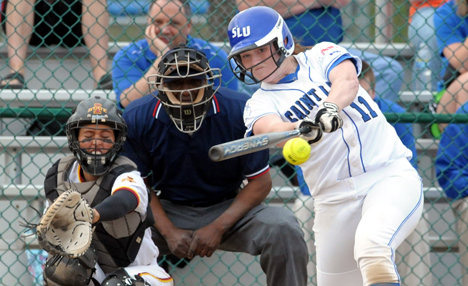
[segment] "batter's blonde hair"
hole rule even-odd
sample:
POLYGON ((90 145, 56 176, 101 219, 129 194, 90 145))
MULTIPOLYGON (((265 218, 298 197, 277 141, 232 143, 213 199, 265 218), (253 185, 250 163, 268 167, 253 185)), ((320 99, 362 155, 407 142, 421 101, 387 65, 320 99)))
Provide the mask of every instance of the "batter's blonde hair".
POLYGON ((312 48, 314 46, 304 46, 300 44, 296 43, 295 46, 293 53, 293 55, 296 55, 302 52, 306 52, 305 51, 312 48))

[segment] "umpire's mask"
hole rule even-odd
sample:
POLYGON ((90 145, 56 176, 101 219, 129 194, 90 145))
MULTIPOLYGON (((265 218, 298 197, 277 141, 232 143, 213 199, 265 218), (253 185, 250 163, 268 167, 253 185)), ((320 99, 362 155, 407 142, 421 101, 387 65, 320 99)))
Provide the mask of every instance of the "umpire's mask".
POLYGON ((212 97, 219 87, 219 83, 215 86, 215 78, 221 83, 221 75, 219 69, 211 69, 205 55, 201 52, 184 46, 180 46, 170 51, 163 56, 158 66, 158 73, 148 78, 149 85, 153 95, 154 95, 160 100, 169 116, 177 128, 182 132, 190 134, 198 130, 202 123, 206 113, 210 106, 212 97))

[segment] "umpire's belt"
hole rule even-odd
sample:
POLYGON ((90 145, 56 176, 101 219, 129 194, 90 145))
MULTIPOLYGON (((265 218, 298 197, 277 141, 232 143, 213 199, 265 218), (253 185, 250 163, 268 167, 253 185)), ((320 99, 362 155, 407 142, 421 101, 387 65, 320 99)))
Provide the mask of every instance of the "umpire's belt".
POLYGON ((193 201, 181 201, 169 200, 174 204, 195 207, 207 207, 218 204, 223 202, 234 198, 237 194, 238 193, 232 193, 227 196, 221 198, 217 198, 216 200, 193 201))

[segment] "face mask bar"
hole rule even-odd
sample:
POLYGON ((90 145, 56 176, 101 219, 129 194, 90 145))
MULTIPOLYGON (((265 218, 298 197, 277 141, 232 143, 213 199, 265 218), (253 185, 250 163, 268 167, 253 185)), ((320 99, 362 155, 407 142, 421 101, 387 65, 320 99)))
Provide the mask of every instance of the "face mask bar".
MULTIPOLYGON (((96 137, 83 139, 79 141, 78 138, 79 130, 85 125, 91 123, 96 124, 95 128, 86 127, 86 129, 99 130, 105 130, 98 125, 102 124, 101 120, 94 120, 94 122, 79 122, 74 126, 70 126, 70 131, 74 138, 74 143, 72 144, 76 153, 77 158, 80 164, 85 171, 93 175, 102 175, 107 171, 116 155, 116 148, 118 148, 116 141, 108 138, 100 138, 96 137), (100 144, 113 144, 109 147, 105 148, 100 144), (89 144, 89 148, 87 148, 82 144, 89 144)), ((111 129, 116 139, 118 139, 119 130, 111 125, 111 129)), ((113 124, 109 122, 108 126, 113 124)))
POLYGON ((179 131, 190 134, 199 129, 212 100, 213 96, 220 86, 221 82, 221 72, 219 68, 203 70, 197 63, 200 61, 179 61, 177 55, 174 63, 166 64, 167 69, 165 74, 158 74, 148 77, 148 81, 152 94, 160 100, 169 116, 179 131))
POLYGON ((94 141, 102 141, 104 143, 108 144, 112 144, 116 143, 114 141, 110 139, 100 138, 86 138, 88 139, 84 139, 78 142, 81 143, 88 143, 94 141))

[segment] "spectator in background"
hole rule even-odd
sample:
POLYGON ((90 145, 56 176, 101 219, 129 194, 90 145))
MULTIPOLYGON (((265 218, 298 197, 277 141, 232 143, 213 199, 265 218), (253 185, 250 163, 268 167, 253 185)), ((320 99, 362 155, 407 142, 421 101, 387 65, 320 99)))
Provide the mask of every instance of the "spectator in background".
MULTIPOLYGON (((323 1, 313 0, 236 0, 238 9, 241 11, 253 6, 262 5, 271 7, 278 11, 283 17, 286 23, 290 28, 296 42, 304 46, 311 46, 323 41, 329 41, 335 43, 340 43, 343 39, 343 27, 340 9, 349 4, 352 0, 325 0, 323 1)), ((371 64, 376 76, 376 90, 380 97, 396 102, 399 98, 399 94, 402 84, 403 67, 394 59, 384 56, 377 55, 372 53, 351 48, 348 51, 371 64)))
POLYGON ((306 285, 307 248, 300 228, 295 217, 287 208, 267 206, 262 203, 270 191, 272 182, 269 171, 267 150, 218 162, 210 161, 208 151, 212 145, 243 138, 246 131, 242 118, 244 107, 249 96, 220 86, 214 82, 221 75, 209 66, 206 56, 200 51, 186 47, 178 47, 171 50, 161 58, 155 74, 148 78, 152 94, 134 101, 125 109, 124 116, 129 131, 123 153, 135 162, 143 175, 150 175, 147 182, 161 193, 152 192, 151 206, 156 219, 153 239, 163 255, 171 253, 180 258, 209 257, 218 249, 227 251, 248 253, 252 255, 260 255, 260 264, 266 275, 267 285, 306 285))
MULTIPOLYGON (((460 257, 462 280, 458 285, 468 285, 468 155, 468 124, 449 124, 442 134, 435 163, 437 179, 448 198, 452 200, 452 208, 457 219, 456 229, 459 240, 458 244, 460 257)), ((468 103, 466 103, 458 109, 457 114, 468 114, 468 103)))
POLYGON ((107 65, 108 37, 107 30, 109 22, 109 17, 105 0, 67 0, 62 1, 34 0, 30 1, 24 0, 4 0, 1 13, 2 27, 6 35, 6 40, 10 72, 0 80, 0 88, 22 89, 26 87, 24 78, 25 70, 25 62, 29 45, 38 46, 60 45, 66 47, 74 47, 85 43, 89 51, 91 67, 96 87, 100 89, 112 89, 112 78, 107 72, 107 65))
POLYGON ((299 43, 304 46, 312 46, 319 42, 326 41, 337 43, 341 42, 344 34, 340 9, 349 4, 352 0, 323 0, 325 1, 312 0, 236 0, 238 9, 241 11, 253 6, 262 5, 274 8, 284 19, 295 39, 299 43))
POLYGON ((222 70, 222 78, 221 83, 225 86, 237 91, 237 80, 232 73, 227 63, 227 55, 225 51, 202 39, 190 36, 192 26, 190 21, 191 15, 191 9, 188 1, 182 1, 156 0, 150 6, 149 11, 147 27, 145 31, 145 39, 133 43, 119 51, 114 57, 113 66, 114 89, 119 103, 121 107, 125 107, 132 101, 142 97, 150 93, 146 77, 156 73, 159 59, 167 51, 179 45, 183 44, 202 51, 206 54, 211 66, 222 70))
MULTIPOLYGON (((434 91, 437 89, 437 85, 440 79, 440 73, 442 66, 441 58, 438 54, 436 49, 434 49, 437 45, 436 33, 433 20, 436 9, 449 0, 410 0, 409 19, 408 37, 411 45, 416 53, 417 54, 427 47, 430 54, 430 59, 427 64, 429 69, 431 70, 431 80, 429 89, 434 91)), ((413 90, 417 90, 416 86, 418 83, 414 80, 418 78, 418 70, 415 64, 413 62, 413 90)), ((423 85, 428 83, 419 83, 423 85)))
MULTIPOLYGON (((434 17, 438 47, 440 53, 444 64, 443 73, 443 79, 439 84, 439 93, 435 100, 437 104, 436 113, 455 113, 468 99, 468 16, 468 4, 466 0, 460 0, 454 1, 452 0, 438 8, 434 17)), ((447 124, 438 124, 438 129, 432 129, 434 135, 438 138, 447 124)))

